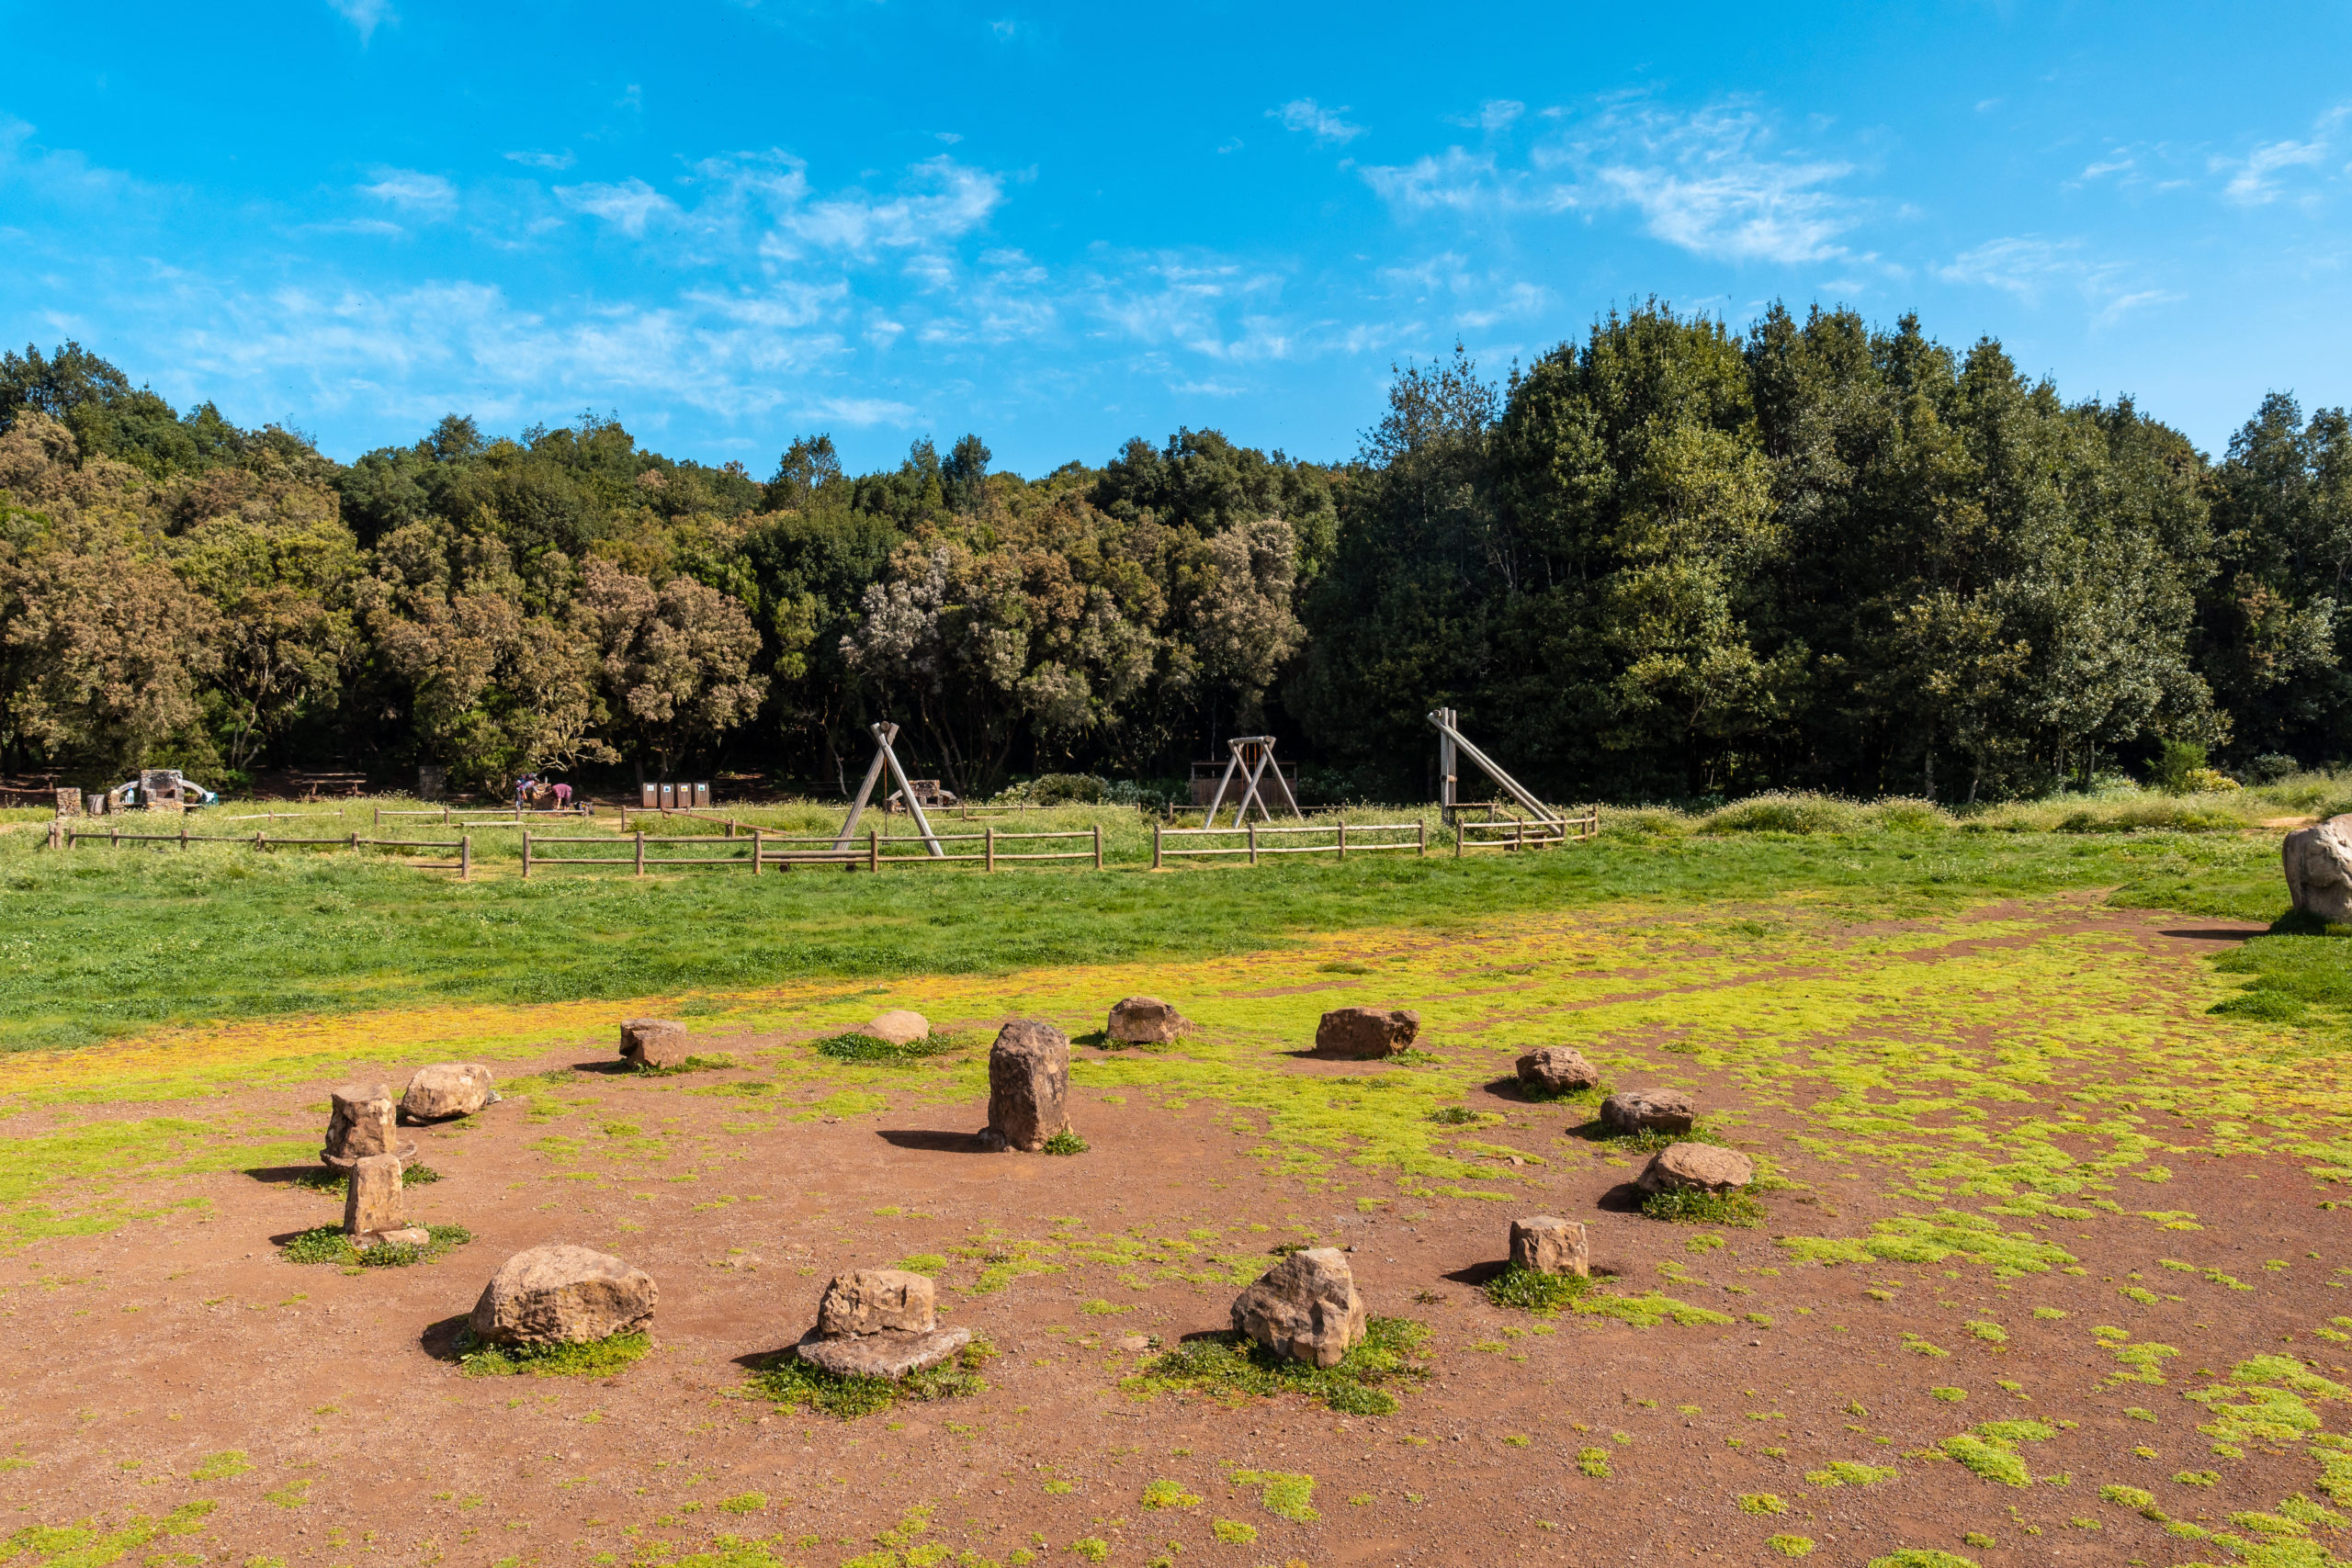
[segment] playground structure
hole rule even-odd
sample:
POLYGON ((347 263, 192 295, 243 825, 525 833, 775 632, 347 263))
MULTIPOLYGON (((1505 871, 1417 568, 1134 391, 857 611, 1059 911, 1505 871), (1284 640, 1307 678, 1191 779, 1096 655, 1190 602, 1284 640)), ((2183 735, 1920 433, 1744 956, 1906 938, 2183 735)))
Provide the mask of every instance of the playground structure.
POLYGON ((1460 732, 1455 710, 1443 706, 1426 716, 1439 733, 1440 807, 1443 822, 1456 829, 1456 856, 1469 850, 1494 849, 1515 852, 1593 837, 1599 830, 1599 810, 1596 805, 1573 817, 1544 804, 1460 732), (1464 757, 1480 768, 1508 797, 1516 814, 1493 803, 1464 804, 1458 800, 1459 765, 1464 757), (1483 811, 1485 820, 1473 822, 1464 819, 1467 811, 1483 811))
POLYGON ((1254 805, 1263 821, 1272 821, 1267 784, 1279 791, 1294 818, 1304 818, 1287 779, 1274 759, 1275 738, 1272 736, 1230 737, 1228 761, 1206 807, 1202 829, 1213 829, 1238 773, 1242 775, 1243 787, 1237 797, 1232 826, 1240 828, 1254 805))

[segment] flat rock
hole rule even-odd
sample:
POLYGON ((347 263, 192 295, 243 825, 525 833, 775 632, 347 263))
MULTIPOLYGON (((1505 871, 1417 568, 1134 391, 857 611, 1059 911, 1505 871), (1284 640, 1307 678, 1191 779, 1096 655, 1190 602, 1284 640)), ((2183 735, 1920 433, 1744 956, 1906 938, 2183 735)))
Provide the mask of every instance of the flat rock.
POLYGON ((411 1078, 398 1106, 399 1116, 412 1122, 431 1122, 475 1114, 492 1100, 493 1077, 487 1066, 469 1064, 435 1064, 420 1069, 411 1078))
POLYGON ((917 1333, 893 1331, 843 1337, 828 1337, 812 1329, 795 1348, 801 1359, 836 1375, 877 1377, 894 1381, 945 1362, 969 1343, 970 1331, 960 1327, 917 1333))
POLYGON ((1368 1316, 1345 1257, 1338 1248, 1305 1248, 1287 1257, 1236 1298, 1230 1312, 1234 1329, 1283 1356, 1318 1367, 1334 1367, 1364 1335, 1368 1316))
POLYGON ((1589 1277, 1589 1255, 1587 1227, 1582 1224, 1540 1215, 1512 1221, 1510 1231, 1510 1260, 1526 1268, 1544 1272, 1589 1277))
POLYGON ((1615 1134, 1629 1134, 1644 1131, 1689 1132, 1696 1120, 1690 1095, 1683 1090, 1654 1089, 1622 1091, 1606 1097, 1601 1103, 1600 1119, 1605 1131, 1615 1134))
POLYGON ((817 1332, 827 1338, 870 1335, 884 1332, 929 1334, 935 1326, 935 1289, 933 1280, 921 1274, 900 1269, 869 1269, 840 1275, 830 1282, 820 1302, 817 1332))
POLYGON ((1418 1038, 1420 1021, 1417 1011, 1407 1010, 1385 1010, 1357 1005, 1323 1013, 1317 1031, 1315 1052, 1319 1055, 1355 1060, 1371 1060, 1393 1055, 1411 1046, 1418 1038))
POLYGON ((1563 1046, 1539 1047, 1520 1056, 1515 1063, 1517 1077, 1522 1087, 1545 1096, 1578 1092, 1594 1088, 1601 1078, 1598 1068, 1574 1048, 1563 1046))
POLYGON ((991 1048, 989 1062, 990 1090, 988 1124, 982 1142, 1007 1150, 1038 1152, 1047 1140, 1069 1126, 1067 1111, 1069 1063, 1069 1037, 1052 1025, 1037 1020, 1015 1020, 1004 1024, 991 1048))
POLYGON ((641 1067, 661 1068, 683 1066, 691 1054, 686 1028, 676 1021, 652 1019, 624 1020, 619 1030, 619 1055, 641 1067))
POLYGON ((2352 813, 2286 835, 2281 850, 2283 869, 2294 909, 2334 923, 2352 923, 2352 813))
POLYGON ((403 1226, 382 1231, 360 1233, 350 1237, 354 1246, 363 1251, 376 1246, 393 1245, 423 1247, 430 1245, 431 1237, 426 1228, 420 1226, 403 1226))
POLYGON ((582 1343, 647 1326, 653 1316, 659 1290, 650 1275, 612 1256, 568 1244, 547 1244, 514 1255, 496 1272, 472 1311, 470 1325, 477 1337, 491 1343, 582 1343))
POLYGON ((865 1025, 859 1032, 895 1045, 904 1045, 926 1039, 932 1032, 929 1021, 921 1013, 907 1010, 892 1010, 880 1014, 865 1025))
POLYGON ((1649 1193, 1695 1190, 1720 1194, 1748 1185, 1754 1177, 1753 1162, 1737 1151, 1708 1144, 1677 1143, 1655 1155, 1636 1179, 1637 1188, 1649 1193))
POLYGON ((1191 1026, 1172 1004, 1156 997, 1137 995, 1122 998, 1110 1009, 1105 1033, 1112 1040, 1128 1043, 1165 1043, 1174 1040, 1191 1026))
POLYGON ((364 1156, 356 1161, 347 1185, 344 1228, 347 1235, 392 1231, 406 1227, 401 1176, 403 1163, 396 1154, 364 1156))

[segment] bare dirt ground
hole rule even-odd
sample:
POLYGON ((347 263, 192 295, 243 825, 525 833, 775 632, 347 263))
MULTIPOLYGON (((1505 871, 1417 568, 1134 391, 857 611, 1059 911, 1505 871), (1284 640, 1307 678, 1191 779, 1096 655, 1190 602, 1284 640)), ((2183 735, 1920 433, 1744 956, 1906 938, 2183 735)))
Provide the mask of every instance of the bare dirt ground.
MULTIPOLYGON (((2346 1351, 2345 1219, 2312 1141, 2342 1136, 2334 1069, 2202 1015, 2216 991, 2199 961, 2241 930, 2161 916, 2047 908, 1988 910, 1948 927, 1844 928, 1828 964, 1781 933, 1682 931, 1671 955, 1566 921, 1380 975, 1382 999, 1424 1007, 1476 1141, 1381 1162, 1294 1109, 1416 1067, 1319 1062, 1296 1048, 1345 979, 1224 974, 1219 996, 1289 1011, 1217 1025, 1215 1000, 1163 971, 1153 987, 1225 1030, 1227 1056, 1117 1057, 1081 1045, 1073 1120, 1092 1147, 1072 1157, 981 1155, 971 1062, 904 1092, 820 1082, 794 1099, 792 1029, 713 1035, 743 1066, 669 1078, 614 1077, 603 1038, 551 1044, 498 1069, 528 1088, 460 1126, 418 1130, 435 1184, 410 1189, 413 1218, 469 1226, 474 1241, 421 1267, 349 1270, 283 1261, 276 1244, 341 1213, 283 1164, 190 1175, 142 1167, 107 1231, 46 1237, 0 1258, 12 1353, 0 1380, 0 1560, 15 1562, 922 1564, 940 1561, 1260 1563, 1778 1562, 1863 1564, 1911 1548, 1996 1563, 2335 1562, 2346 1351), (1431 1371, 1388 1416, 1347 1416, 1295 1397, 1220 1402, 1133 1382, 1160 1345, 1223 1327, 1237 1284, 1299 1240, 1345 1247, 1372 1313, 1426 1323, 1431 1371), (993 1343, 985 1393, 845 1421, 775 1406, 747 1389, 747 1368, 800 1336, 832 1273, 929 1257, 957 1323, 993 1343), (1639 1157, 1592 1140, 1589 1103, 1530 1104, 1501 1083, 1514 1049, 1560 1040, 1589 1045, 1617 1083, 1679 1082, 1773 1173, 1758 1228, 1691 1227, 1645 1218, 1626 1197, 1639 1157), (512 1251, 556 1239, 619 1253, 660 1281, 654 1352, 612 1379, 465 1376, 448 1356, 449 1327, 512 1251), (1480 1292, 1516 1214, 1585 1220, 1610 1293, 1667 1299, 1689 1319, 1500 1309, 1480 1292), (1249 1472, 1311 1475, 1311 1521, 1275 1512, 1249 1472), (2005 972, 2078 1000, 2050 1018, 1994 994, 2005 972), (2022 1461, 2024 1485, 1968 1464, 1970 1433, 2022 1461), (1867 1027, 1835 1010, 1838 986, 1877 1009, 1867 1027), (1157 1479, 1197 1502, 1147 1507, 1157 1479), (2224 1416, 2284 1388, 2258 1423, 2224 1416), (1987 1230, 1952 1226, 2007 1196, 1987 1230)), ((324 1122, 323 1077, 206 1097, 203 1118, 288 1132, 324 1122)), ((174 1106, 21 1106, 0 1138, 151 1119, 174 1106)), ((356 1026, 351 1076, 399 1078, 419 1063, 384 1052, 356 1026)))

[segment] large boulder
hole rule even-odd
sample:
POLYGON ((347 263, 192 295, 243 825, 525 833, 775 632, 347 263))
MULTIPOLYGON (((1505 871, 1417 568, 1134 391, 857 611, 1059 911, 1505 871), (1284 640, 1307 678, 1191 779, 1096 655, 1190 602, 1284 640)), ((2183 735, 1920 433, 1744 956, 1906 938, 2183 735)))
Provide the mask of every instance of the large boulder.
POLYGON ((1283 1356, 1318 1367, 1334 1367, 1365 1334, 1367 1314, 1344 1254, 1336 1248, 1317 1247, 1292 1253, 1234 1300, 1230 1313, 1234 1329, 1283 1356))
POLYGON ((1654 1156, 1635 1181, 1641 1190, 1651 1193, 1692 1190, 1722 1195, 1749 1184, 1755 1175, 1752 1160, 1737 1151, 1709 1144, 1676 1143, 1654 1156))
POLYGON ((654 1314, 658 1292, 650 1275, 612 1256, 569 1244, 548 1244, 514 1255, 496 1272, 470 1314, 473 1335, 485 1342, 534 1344, 582 1343, 648 1326, 654 1314))
POLYGON ((1122 998, 1111 1008, 1105 1032, 1109 1039, 1126 1043, 1163 1043, 1171 1042, 1191 1026, 1172 1004, 1155 997, 1137 995, 1122 998))
POLYGON ((869 1335, 888 1331, 925 1334, 935 1327, 935 1289, 933 1280, 924 1275, 900 1269, 869 1269, 841 1275, 831 1281, 820 1301, 817 1332, 828 1338, 869 1335))
POLYGON ((387 1084, 348 1083, 331 1090, 331 1118, 320 1158, 331 1168, 350 1171, 359 1159, 371 1156, 391 1154, 406 1159, 414 1157, 415 1144, 399 1142, 397 1131, 397 1105, 387 1084))
POLYGON ((417 1070, 408 1084, 398 1107, 400 1117, 411 1122, 430 1122, 470 1115, 481 1110, 492 1098, 492 1074, 485 1066, 469 1064, 435 1064, 417 1070))
POLYGON ((2281 851, 2286 883, 2295 909, 2333 923, 2352 924, 2352 813, 2286 835, 2281 851))
POLYGON ((624 1020, 619 1028, 619 1055, 641 1068, 667 1068, 683 1066, 692 1054, 685 1027, 676 1021, 654 1019, 624 1020))
POLYGON ((1688 1133, 1696 1120, 1691 1097, 1685 1091, 1662 1088, 1616 1092, 1603 1099, 1599 1117, 1606 1133, 1626 1134, 1648 1131, 1688 1133))
POLYGON ((983 1142, 995 1148, 1035 1153, 1057 1134, 1067 1129, 1070 1041, 1060 1030, 1039 1020, 1015 1020, 1004 1024, 991 1048, 989 1062, 990 1091, 988 1126, 982 1135, 983 1142))
POLYGON ((896 1380, 945 1362, 970 1342, 970 1331, 960 1327, 919 1333, 893 1331, 831 1338, 813 1329, 794 1348, 800 1359, 821 1370, 842 1376, 862 1376, 896 1380))
POLYGON ((1552 1096, 1579 1092, 1592 1089, 1600 1083, 1600 1070, 1574 1048, 1563 1046, 1538 1047, 1517 1058, 1516 1075, 1522 1087, 1535 1094, 1552 1096))
POLYGON ((1323 1013, 1317 1031, 1315 1052, 1319 1055, 1355 1060, 1373 1060, 1393 1055, 1411 1046, 1418 1038, 1420 1021, 1418 1012, 1408 1010, 1385 1010, 1357 1005, 1323 1013))
POLYGON ((1510 1260, 1525 1268, 1543 1272, 1589 1277, 1589 1252, 1586 1225, 1549 1216, 1534 1216, 1512 1222, 1510 1231, 1510 1260))

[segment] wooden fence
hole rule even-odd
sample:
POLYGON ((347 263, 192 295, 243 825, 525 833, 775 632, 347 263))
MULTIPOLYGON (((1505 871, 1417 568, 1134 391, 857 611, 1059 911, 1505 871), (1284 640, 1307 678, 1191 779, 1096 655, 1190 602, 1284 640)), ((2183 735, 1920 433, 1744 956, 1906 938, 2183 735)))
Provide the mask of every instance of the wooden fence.
POLYGON ((1578 816, 1548 821, 1524 818, 1510 818, 1482 822, 1456 821, 1455 858, 1461 858, 1465 852, 1490 850, 1517 853, 1531 849, 1547 849, 1555 844, 1582 841, 1599 834, 1600 809, 1596 804, 1578 816))
POLYGON ((458 859, 446 862, 408 860, 404 863, 417 869, 457 871, 461 880, 470 878, 470 834, 455 840, 419 840, 363 838, 356 833, 333 838, 272 837, 261 829, 249 836, 190 833, 184 825, 175 834, 147 834, 123 831, 118 823, 103 830, 68 828, 64 818, 51 822, 51 846, 68 851, 80 841, 98 841, 118 849, 124 843, 157 843, 175 846, 183 850, 195 843, 227 843, 261 851, 287 848, 336 848, 356 852, 361 848, 458 850, 458 859))
POLYGON ((753 826, 747 838, 734 834, 723 836, 655 836, 651 841, 657 850, 679 846, 724 846, 731 852, 682 856, 648 856, 648 835, 639 830, 625 840, 632 852, 623 855, 547 854, 548 846, 612 848, 615 839, 550 838, 526 830, 522 840, 522 876, 553 867, 628 864, 640 876, 649 868, 698 866, 740 867, 754 874, 771 867, 783 872, 800 865, 839 865, 877 873, 884 868, 975 862, 992 874, 1001 862, 1090 861, 1096 871, 1103 866, 1101 828, 1064 832, 1001 833, 989 827, 976 834, 933 834, 931 842, 978 844, 979 849, 933 854, 920 837, 883 837, 877 829, 868 830, 862 846, 855 839, 840 847, 833 837, 781 835, 753 826), (1064 851, 1023 851, 1000 848, 1006 843, 1086 840, 1088 848, 1064 851))
POLYGON ((1351 852, 1410 850, 1419 856, 1427 853, 1426 823, 1352 824, 1342 823, 1285 827, 1249 823, 1234 828, 1172 829, 1154 824, 1153 869, 1163 869, 1166 859, 1244 855, 1255 865, 1261 855, 1333 853, 1342 861, 1351 852), (1215 845, 1204 843, 1198 848, 1170 847, 1170 840, 1234 840, 1244 839, 1245 843, 1215 845), (1308 835, 1325 836, 1331 841, 1296 844, 1265 843, 1261 840, 1308 835), (1410 840, 1370 837, 1366 835, 1413 834, 1410 840))

